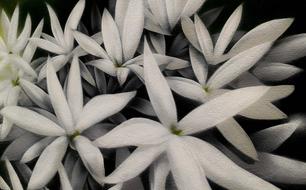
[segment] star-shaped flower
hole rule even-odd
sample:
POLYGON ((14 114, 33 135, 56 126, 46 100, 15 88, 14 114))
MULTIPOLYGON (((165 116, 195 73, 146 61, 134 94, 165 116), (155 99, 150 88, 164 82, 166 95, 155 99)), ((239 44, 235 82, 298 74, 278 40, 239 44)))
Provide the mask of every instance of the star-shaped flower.
POLYGON ((97 139, 95 142, 98 146, 106 148, 112 148, 126 146, 139 146, 117 169, 104 180, 107 183, 120 183, 136 176, 144 170, 155 160, 162 155, 158 161, 151 179, 153 189, 164 189, 165 179, 171 169, 171 171, 179 190, 191 189, 195 190, 210 189, 206 176, 220 185, 234 189, 278 189, 278 188, 248 172, 236 165, 218 150, 208 143, 189 135, 209 129, 245 109, 263 96, 269 89, 269 87, 261 86, 244 88, 228 92, 200 106, 192 111, 179 121, 177 119, 177 115, 176 106, 171 91, 156 62, 147 44, 144 55, 144 75, 146 87, 152 104, 161 123, 152 120, 141 118, 133 118, 123 123, 105 135, 97 139))
MULTIPOLYGON (((30 132, 46 137, 32 146, 25 152, 23 160, 30 160, 41 154, 34 168, 30 181, 28 185, 28 189, 36 189, 41 188, 49 182, 55 174, 58 169, 62 159, 66 152, 69 143, 77 150, 86 168, 97 181, 101 184, 104 177, 104 168, 103 157, 99 149, 91 143, 89 139, 82 135, 82 132, 108 117, 118 112, 125 107, 128 102, 135 96, 135 92, 131 92, 96 96, 83 106, 83 95, 78 57, 74 56, 67 81, 67 85, 64 92, 57 77, 52 63, 47 63, 47 86, 51 104, 55 114, 42 110, 39 113, 29 109, 17 106, 12 106, 6 107, 1 111, 2 115, 6 117, 12 122, 18 126, 30 132), (38 147, 44 147, 46 143, 48 146, 42 150, 38 147)), ((32 93, 40 95, 42 100, 46 100, 48 97, 43 97, 42 93, 37 89, 32 93)))
MULTIPOLYGON (((30 64, 32 61, 34 54, 36 50, 36 45, 29 41, 31 34, 31 19, 29 15, 27 15, 24 27, 19 35, 18 33, 19 19, 19 7, 17 5, 10 20, 4 11, 2 11, 1 16, 1 20, 0 51, 0 105, 2 106, 17 105, 21 92, 19 84, 21 78, 22 79, 32 81, 38 76, 30 64)), ((3 120, 2 126, 0 129, 0 139, 4 139, 8 134, 12 127, 12 123, 5 118, 3 120)), ((31 37, 40 37, 42 31, 43 25, 43 21, 41 21, 33 33, 31 37)))
MULTIPOLYGON (((41 39, 37 37, 31 38, 31 41, 41 48, 47 51, 56 55, 56 56, 52 58, 53 68, 54 66, 55 71, 58 71, 69 62, 73 55, 77 55, 79 56, 83 54, 83 53, 80 47, 74 47, 74 38, 72 32, 77 29, 79 23, 83 13, 85 6, 85 0, 79 0, 71 12, 66 22, 65 27, 63 31, 58 18, 55 12, 50 5, 47 5, 48 10, 51 24, 51 28, 53 35, 53 37, 45 33, 41 36, 45 39, 41 39)), ((38 80, 40 81, 46 77, 46 63, 41 69, 39 75, 38 80)))

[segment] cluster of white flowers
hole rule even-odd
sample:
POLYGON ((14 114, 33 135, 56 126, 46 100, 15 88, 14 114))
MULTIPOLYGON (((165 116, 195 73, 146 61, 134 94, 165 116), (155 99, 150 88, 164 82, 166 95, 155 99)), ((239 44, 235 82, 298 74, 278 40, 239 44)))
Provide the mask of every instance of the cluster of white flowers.
POLYGON ((306 55, 306 34, 299 34, 278 40, 293 22, 291 18, 273 20, 259 25, 247 33, 238 29, 242 16, 242 6, 238 7, 228 19, 220 33, 211 34, 209 28, 221 12, 219 7, 200 15, 196 14, 206 0, 122 0, 110 1, 109 9, 104 9, 102 17, 99 10, 92 10, 91 29, 87 30, 81 20, 86 4, 86 0, 79 0, 73 9, 63 29, 54 10, 47 4, 52 35, 43 33, 43 20, 32 33, 31 18, 27 16, 23 29, 19 34, 19 8, 17 7, 10 19, 3 10, 0 20, 0 98, 2 123, 0 129, 0 144, 8 144, 0 158, 5 161, 6 171, 0 170, 0 189, 9 190, 35 189, 90 190, 106 189, 113 190, 173 190, 211 190, 209 180, 227 189, 236 190, 277 190, 277 183, 296 184, 306 184, 306 163, 273 154, 303 123, 302 117, 293 117, 282 124, 259 131, 249 136, 238 123, 240 117, 259 120, 284 120, 288 117, 272 103, 290 95, 295 90, 293 85, 269 86, 289 78, 302 70, 289 63, 306 55), (47 56, 36 53, 37 48, 44 49, 47 56), (227 143, 222 142, 215 132, 221 133, 227 143), (186 115, 187 107, 193 107, 186 115), (52 180, 52 187, 47 188, 52 180), (177 102, 174 97, 180 97, 177 102))

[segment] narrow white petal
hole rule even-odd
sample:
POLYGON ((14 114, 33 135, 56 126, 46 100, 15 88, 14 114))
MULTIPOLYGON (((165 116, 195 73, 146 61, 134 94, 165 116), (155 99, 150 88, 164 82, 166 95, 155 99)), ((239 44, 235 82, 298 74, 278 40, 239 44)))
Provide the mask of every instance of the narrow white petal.
POLYGON ((23 163, 26 163, 32 160, 40 155, 43 151, 54 139, 53 137, 46 137, 41 140, 37 142, 27 149, 23 155, 21 159, 22 164, 23 163))
POLYGON ((227 141, 229 142, 236 148, 244 154, 255 160, 259 159, 258 158, 257 152, 249 136, 248 135, 239 124, 235 119, 231 118, 217 125, 217 128, 227 141))
POLYGON ((5 163, 8 173, 12 187, 13 190, 23 190, 23 188, 18 176, 10 162, 7 160, 5 160, 5 163))
POLYGON ((130 71, 128 68, 118 68, 116 74, 117 72, 117 78, 120 85, 121 86, 126 82, 128 75, 130 71))
POLYGON ((157 53, 165 55, 166 53, 166 45, 165 36, 160 34, 153 33, 149 33, 149 37, 150 41, 152 44, 152 45, 156 51, 157 53))
POLYGON ((49 12, 49 16, 51 24, 51 29, 54 36, 58 43, 59 44, 64 47, 65 47, 66 43, 65 44, 64 34, 62 29, 60 23, 56 14, 50 5, 47 4, 48 12, 49 12))
POLYGON ((182 96, 199 102, 203 102, 205 99, 207 95, 204 90, 202 86, 196 82, 192 80, 186 78, 178 77, 167 77, 167 80, 170 87, 173 91, 182 96))
POLYGON ((65 131, 59 126, 55 123, 47 118, 35 112, 28 109, 16 106, 8 106, 10 107, 6 107, 1 110, 1 114, 5 117, 6 117, 15 124, 20 127, 33 133, 41 135, 51 136, 55 136, 64 135, 65 131))
POLYGON ((240 23, 242 15, 242 5, 240 5, 232 14, 227 21, 222 29, 222 30, 216 43, 214 51, 215 56, 221 56, 225 51, 232 39, 240 23))
POLYGON ((117 26, 111 15, 106 8, 104 10, 102 18, 102 35, 104 40, 104 44, 107 52, 113 60, 114 62, 118 62, 118 64, 121 64, 123 59, 122 50, 122 45, 119 31, 117 26))
POLYGON ((263 86, 258 86, 256 87, 251 87, 243 88, 227 92, 217 97, 198 107, 192 111, 182 119, 179 123, 179 128, 182 129, 184 134, 190 134, 198 132, 204 130, 208 129, 234 116, 254 103, 260 99, 264 94, 268 92, 269 87, 263 86))
POLYGON ((168 176, 170 172, 170 168, 169 163, 167 159, 166 155, 161 155, 159 159, 154 162, 150 168, 150 189, 153 190, 166 190, 166 184, 167 176, 168 176))
POLYGON ((65 53, 65 49, 64 49, 60 46, 54 43, 43 39, 35 38, 31 38, 31 42, 33 43, 40 48, 41 48, 52 53, 59 54, 63 54, 65 53))
POLYGON ((160 155, 165 149, 163 145, 160 145, 156 146, 150 146, 137 148, 125 161, 116 168, 116 170, 104 179, 104 182, 112 184, 122 183, 131 179, 137 176, 142 172, 160 155))
POLYGON ((271 46, 271 42, 266 42, 268 43, 261 44, 236 55, 225 63, 212 75, 207 83, 208 88, 216 89, 220 88, 232 81, 240 75, 247 71, 248 70, 258 62, 262 57, 269 49, 271 46))
POLYGON ((144 9, 143 0, 129 0, 129 5, 126 11, 123 28, 122 35, 122 44, 124 60, 128 60, 132 58, 133 58, 139 44, 142 34, 144 26, 144 9))
POLYGON ((229 54, 234 55, 245 50, 263 43, 275 41, 278 38, 285 32, 292 23, 294 19, 288 18, 286 19, 277 19, 267 22, 264 23, 258 26, 243 36, 234 46, 230 51, 229 54))
POLYGON ((241 112, 239 114, 245 117, 254 119, 265 120, 274 120, 283 119, 287 118, 287 115, 278 108, 272 104, 268 102, 265 102, 259 101, 247 108, 241 112))
POLYGON ((191 64, 193 71, 194 72, 197 79, 202 86, 205 86, 207 78, 208 70, 208 66, 206 61, 202 54, 195 49, 191 47, 190 46, 189 51, 191 64))
POLYGON ((68 144, 68 142, 67 137, 63 136, 59 137, 55 140, 43 151, 36 164, 33 171, 32 175, 28 184, 28 189, 31 190, 43 188, 53 177, 56 173, 58 169, 65 154, 68 144))
POLYGON ((153 107, 158 117, 165 126, 170 127, 177 123, 177 114, 175 102, 169 86, 166 80, 162 74, 151 51, 148 45, 145 41, 144 58, 144 77, 147 91, 153 107))
MULTIPOLYGON (((26 47, 24 51, 22 56, 25 61, 29 62, 31 61, 33 57, 37 47, 33 42, 29 41, 29 42, 26 47)), ((39 38, 41 35, 43 29, 44 21, 45 20, 41 20, 33 33, 31 37, 34 38, 39 38)))
POLYGON ((200 162, 203 168, 206 173, 207 177, 216 183, 226 188, 231 189, 238 189, 259 190, 267 189, 272 190, 278 190, 280 189, 271 184, 254 175, 243 169, 234 163, 221 152, 217 149, 204 141, 191 137, 185 137, 185 139, 190 145, 197 154, 200 162))
POLYGON ((80 70, 79 62, 79 58, 75 56, 74 56, 71 64, 69 73, 68 77, 67 90, 67 98, 68 104, 72 113, 74 120, 77 120, 80 116, 80 114, 83 108, 83 94, 81 77, 80 70))
POLYGON ((276 86, 271 86, 270 90, 262 97, 263 101, 272 102, 282 99, 292 94, 295 89, 294 85, 280 85, 276 86))
POLYGON ((184 190, 188 189, 197 190, 211 190, 211 189, 205 177, 205 174, 197 160, 194 154, 190 149, 190 146, 182 139, 175 137, 169 142, 167 150, 167 155, 172 174, 174 178, 178 190, 184 190))
POLYGON ((195 18, 195 28, 199 44, 204 55, 208 63, 211 63, 213 58, 213 43, 210 35, 208 30, 204 24, 201 20, 198 15, 195 15, 194 20, 195 18))
POLYGON ((37 76, 36 72, 34 70, 30 65, 30 64, 18 56, 16 55, 10 55, 9 59, 13 62, 13 64, 21 70, 26 74, 32 77, 36 78, 37 76))
POLYGON ((95 67, 104 72, 112 76, 116 76, 116 72, 117 68, 115 66, 113 62, 107 59, 97 59, 99 60, 94 60, 86 63, 86 65, 89 65, 95 67))
POLYGON ((98 148, 92 144, 92 142, 85 137, 81 136, 79 136, 74 139, 75 146, 81 158, 84 165, 90 173, 95 180, 100 184, 104 183, 102 182, 105 176, 104 161, 103 156, 99 149, 100 148, 98 148))
POLYGON ((84 34, 77 31, 74 31, 73 34, 76 40, 81 47, 83 49, 88 53, 97 57, 103 58, 107 58, 108 56, 104 49, 93 39, 90 37, 84 34))
POLYGON ((130 1, 128 0, 116 0, 115 13, 115 21, 117 24, 119 31, 121 34, 122 36, 122 33, 123 29, 126 16, 126 13, 128 9, 128 7, 130 3, 130 1))
MULTIPOLYGON (((69 59, 69 56, 63 55, 57 55, 59 56, 52 57, 49 62, 50 65, 51 63, 52 64, 56 72, 60 70, 61 68, 65 66, 69 59)), ((46 77, 47 73, 47 65, 49 64, 45 64, 43 65, 39 73, 38 80, 39 81, 40 81, 46 77)))
POLYGON ((283 124, 282 124, 262 130, 253 134, 251 137, 256 147, 259 151, 270 152, 274 151, 275 150, 283 144, 296 130, 301 124, 302 123, 298 120, 294 120, 287 123, 283 124))
POLYGON ((299 161, 280 156, 272 154, 266 153, 259 153, 259 162, 255 162, 255 164, 251 164, 246 166, 245 168, 256 175, 270 181, 283 184, 295 184, 305 185, 305 180, 306 163, 304 162, 299 161))
POLYGON ((9 18, 6 13, 5 11, 1 11, 1 15, 0 17, 1 21, 0 19, 2 29, 4 29, 3 32, 3 39, 6 43, 8 40, 8 30, 10 26, 10 22, 9 18))
POLYGON ((297 74, 298 73, 302 72, 302 69, 299 68, 294 66, 281 63, 266 63, 255 68, 253 72, 259 79, 266 81, 270 81, 275 82, 285 80, 297 74))
POLYGON ((32 83, 26 80, 22 79, 20 81, 20 86, 21 86, 23 90, 27 95, 35 104, 44 109, 51 111, 52 109, 51 103, 48 95, 45 91, 40 88, 32 83))
POLYGON ((109 132, 105 135, 99 138, 95 142, 95 144, 103 148, 113 148, 127 146, 137 146, 150 145, 159 144, 168 139, 169 135, 170 135, 169 130, 164 127, 159 123, 152 120, 141 118, 133 118, 126 121, 121 124, 109 132))
POLYGON ((183 17, 181 20, 182 31, 183 30, 185 36, 193 46, 195 48, 199 51, 201 51, 201 48, 199 43, 198 40, 197 34, 194 23, 193 22, 189 17, 183 17))
POLYGON ((16 160, 20 160, 24 152, 36 142, 40 140, 40 137, 36 135, 30 133, 26 133, 24 134, 19 136, 7 146, 1 157, 1 159, 6 159, 14 161, 16 160))
POLYGON ((306 50, 306 34, 300 34, 296 35, 290 36, 279 41, 271 50, 264 59, 265 61, 276 62, 287 63, 305 56, 306 50))
POLYGON ((96 83, 91 73, 84 63, 83 62, 79 60, 80 72, 81 77, 87 82, 93 86, 95 87, 96 85, 96 83))
POLYGON ((57 117, 61 124, 63 124, 65 128, 68 132, 72 132, 74 123, 73 121, 73 117, 64 93, 62 87, 60 83, 53 67, 52 62, 48 62, 47 65, 47 84, 48 92, 52 105, 57 117))
POLYGON ((0 175, 0 188, 4 190, 11 190, 9 186, 8 185, 0 175))
POLYGON ((136 94, 136 92, 129 92, 125 93, 111 94, 97 96, 93 98, 85 105, 81 114, 82 115, 77 122, 76 127, 76 129, 82 131, 103 120, 108 117, 117 113, 123 109, 127 104, 136 94))
POLYGON ((27 15, 23 30, 22 31, 19 36, 17 40, 16 44, 14 44, 14 46, 12 50, 13 52, 18 54, 22 50, 23 50, 28 42, 29 38, 31 34, 31 19, 29 15, 27 15))
POLYGON ((70 182, 68 178, 67 172, 66 171, 63 165, 61 163, 60 165, 58 171, 60 179, 61 187, 62 190, 73 190, 70 182))
POLYGON ((8 38, 7 42, 10 49, 11 48, 15 45, 17 39, 17 35, 19 22, 19 6, 17 6, 14 11, 10 21, 10 24, 8 30, 8 38))
POLYGON ((148 4, 149 8, 152 12, 152 15, 156 20, 161 27, 163 31, 164 30, 168 31, 170 26, 169 23, 167 14, 168 10, 167 11, 166 1, 162 0, 148 0, 148 4))
POLYGON ((64 31, 64 38, 66 43, 69 48, 72 48, 73 46, 74 38, 73 34, 73 30, 76 30, 79 24, 81 18, 83 14, 83 12, 85 8, 85 0, 79 0, 71 12, 67 20, 64 31))

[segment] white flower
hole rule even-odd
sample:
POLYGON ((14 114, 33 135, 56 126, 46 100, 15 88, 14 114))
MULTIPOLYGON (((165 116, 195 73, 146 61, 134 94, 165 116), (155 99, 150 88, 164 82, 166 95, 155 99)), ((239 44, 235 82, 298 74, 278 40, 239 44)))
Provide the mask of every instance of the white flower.
MULTIPOLYGON (((30 64, 36 50, 36 46, 28 40, 31 35, 31 19, 29 15, 27 15, 24 27, 19 35, 18 33, 19 19, 19 8, 17 5, 10 20, 4 11, 2 11, 1 16, 1 20, 0 49, 0 105, 2 106, 17 105, 20 95, 20 88, 19 83, 21 79, 32 81, 38 76, 30 64)), ((12 127, 12 123, 5 118, 3 120, 2 126, 0 129, 0 139, 4 139, 8 134, 12 127)), ((40 37, 42 31, 43 25, 43 21, 41 21, 32 35, 32 37, 40 37)))
MULTIPOLYGON (((103 13, 101 26, 102 30, 101 32, 105 49, 99 45, 96 41, 86 35, 79 32, 74 32, 75 39, 86 52, 101 59, 91 61, 86 64, 97 68, 112 76, 116 76, 120 85, 123 85, 127 79, 130 70, 134 71, 142 80, 143 76, 143 72, 142 68, 143 56, 141 55, 135 57, 136 51, 142 36, 144 24, 143 1, 141 0, 120 1, 122 0, 116 2, 116 10, 115 21, 106 8, 103 13)), ((159 61, 160 65, 165 65, 167 69, 176 70, 188 66, 188 62, 186 61, 171 57, 156 54, 156 56, 159 61)))
MULTIPOLYGON (((2 115, 6 117, 16 125, 26 130, 35 134, 47 136, 33 145, 24 154, 22 160, 29 161, 41 154, 36 164, 27 189, 34 189, 41 188, 53 177, 60 165, 62 159, 66 152, 69 142, 71 142, 78 152, 86 168, 90 172, 94 179, 101 183, 104 176, 104 168, 103 157, 99 149, 93 145, 89 139, 82 135, 82 132, 108 117, 118 112, 135 96, 135 92, 131 92, 109 95, 102 95, 94 97, 83 107, 83 95, 78 57, 74 57, 72 63, 67 81, 66 94, 64 92, 57 77, 52 63, 47 63, 47 85, 51 104, 56 116, 49 112, 42 110, 39 113, 26 108, 15 106, 6 107, 1 111, 2 115)), ((30 89, 37 94, 37 101, 44 105, 44 100, 49 99, 37 88, 30 89)), ((48 108, 48 105, 43 106, 48 108)))
POLYGON ((95 142, 98 146, 106 148, 112 148, 126 146, 140 146, 111 174, 103 180, 107 183, 120 183, 136 176, 144 170, 155 160, 161 155, 166 156, 156 164, 169 166, 167 167, 155 167, 157 173, 154 173, 155 178, 149 181, 155 189, 164 189, 165 176, 169 174, 169 167, 174 177, 177 186, 179 190, 190 189, 210 189, 206 176, 215 182, 225 187, 232 189, 279 189, 267 182, 247 172, 236 165, 219 151, 211 145, 189 135, 211 128, 225 120, 235 115, 255 102, 265 94, 270 88, 262 86, 244 88, 228 92, 200 106, 192 111, 179 121, 177 119, 176 106, 170 89, 165 78, 162 75, 152 54, 146 44, 144 56, 144 74, 146 87, 152 104, 161 123, 147 119, 141 118, 133 118, 123 123, 105 135, 97 139, 95 142))
MULTIPOLYGON (((58 18, 55 12, 51 6, 47 5, 48 10, 51 24, 51 28, 53 35, 53 37, 47 34, 43 33, 42 37, 45 39, 41 39, 37 37, 31 38, 31 42, 35 43, 39 47, 47 51, 56 55, 56 56, 52 58, 53 68, 54 66, 55 71, 59 71, 74 55, 82 55, 83 52, 78 47, 74 49, 74 38, 72 34, 73 30, 77 30, 76 29, 79 23, 85 7, 85 0, 79 0, 78 2, 71 12, 66 22, 65 27, 63 31, 58 18)), ((46 64, 41 69, 39 75, 38 80, 43 80, 46 76, 46 64)))
POLYGON ((237 8, 229 18, 225 24, 214 45, 212 38, 207 28, 198 15, 194 15, 194 23, 190 18, 186 17, 182 20, 182 28, 186 37, 193 46, 195 48, 203 54, 206 60, 210 64, 217 64, 222 62, 248 49, 267 42, 273 42, 281 36, 293 22, 293 19, 289 18, 283 19, 276 19, 262 24, 256 27, 241 37, 236 44, 232 46, 228 52, 225 52, 232 40, 236 32, 241 20, 242 12, 242 5, 237 8))
MULTIPOLYGON (((145 13, 146 18, 145 23, 145 28, 151 31, 162 34, 166 35, 170 35, 174 27, 175 27, 182 17, 187 17, 191 16, 204 4, 205 0, 188 0, 184 1, 180 0, 165 0, 167 1, 159 0, 144 0, 146 6, 145 13)), ((116 9, 116 12, 122 10, 120 9, 116 9)))

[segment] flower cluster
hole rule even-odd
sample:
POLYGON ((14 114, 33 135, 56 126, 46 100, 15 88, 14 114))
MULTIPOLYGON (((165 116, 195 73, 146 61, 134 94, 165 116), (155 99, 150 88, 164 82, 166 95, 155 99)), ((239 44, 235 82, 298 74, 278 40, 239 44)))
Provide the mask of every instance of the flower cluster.
POLYGON ((276 85, 302 71, 289 63, 306 55, 306 34, 300 34, 279 39, 294 21, 290 18, 277 19, 261 24, 248 32, 239 30, 243 7, 239 6, 226 21, 220 33, 212 34, 209 28, 221 12, 220 7, 198 15, 205 0, 124 0, 110 1, 109 8, 104 8, 102 15, 98 8, 92 11, 91 25, 87 26, 81 22, 86 0, 79 0, 71 12, 63 30, 55 11, 47 4, 52 35, 43 32, 43 20, 32 33, 31 18, 27 16, 23 29, 19 34, 19 10, 17 6, 10 19, 3 10, 0 21, 0 96, 2 123, 0 129, 0 144, 7 144, 1 157, 7 172, 0 171, 0 189, 8 190, 35 189, 91 190, 102 189, 117 190, 124 189, 143 190, 147 188, 154 190, 176 189, 181 190, 209 190, 213 182, 227 189, 260 190, 277 190, 275 183, 306 184, 306 163, 271 153, 279 147, 304 123, 300 116, 292 117, 286 121, 287 116, 274 103, 290 95, 294 90, 294 85, 276 85), (286 122, 248 135, 240 124, 241 116, 250 120, 281 120, 286 122), (36 52, 37 47, 42 49, 44 54, 36 52))

